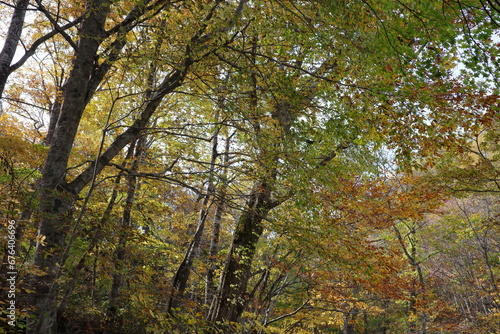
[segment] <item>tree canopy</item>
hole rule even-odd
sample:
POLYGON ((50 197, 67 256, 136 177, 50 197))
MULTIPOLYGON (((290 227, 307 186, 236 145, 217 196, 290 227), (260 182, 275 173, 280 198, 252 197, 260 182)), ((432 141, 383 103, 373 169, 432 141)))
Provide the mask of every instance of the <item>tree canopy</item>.
POLYGON ((0 52, 0 209, 3 242, 1 318, 3 332, 50 333, 444 333, 497 332, 500 315, 499 296, 498 105, 497 55, 500 8, 496 1, 466 0, 413 1, 365 0, 300 1, 292 0, 130 0, 42 1, 0 1, 2 48, 0 52))

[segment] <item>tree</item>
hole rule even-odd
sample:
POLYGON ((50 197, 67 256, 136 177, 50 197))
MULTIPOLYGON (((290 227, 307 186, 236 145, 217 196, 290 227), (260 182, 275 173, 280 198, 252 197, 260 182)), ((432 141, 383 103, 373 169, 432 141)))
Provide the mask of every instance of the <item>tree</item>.
POLYGON ((40 46, 51 39, 60 34, 69 41, 72 46, 75 46, 70 37, 66 31, 81 22, 82 16, 66 20, 58 14, 62 4, 58 3, 59 8, 53 12, 51 7, 48 8, 43 5, 41 1, 36 1, 37 5, 37 14, 41 14, 45 17, 52 29, 47 31, 45 24, 40 24, 40 29, 38 34, 32 34, 37 37, 30 41, 23 41, 22 36, 25 26, 25 18, 30 4, 29 0, 19 0, 12 4, 2 3, 3 6, 8 7, 13 10, 10 20, 9 28, 0 55, 0 97, 2 97, 8 80, 12 73, 22 67, 37 51, 40 46), (24 54, 13 64, 18 47, 22 43, 25 47, 24 54), (65 24, 61 26, 61 21, 65 21, 65 24))
MULTIPOLYGON (((42 75, 30 85, 44 85, 50 75, 50 95, 42 97, 33 90, 23 102, 13 82, 4 95, 9 98, 8 112, 20 103, 36 105, 51 113, 45 141, 48 149, 39 182, 37 219, 39 232, 33 263, 45 274, 31 277, 33 316, 28 332, 56 333, 58 319, 78 281, 76 272, 92 271, 92 294, 111 279, 110 310, 117 310, 122 273, 126 247, 132 264, 144 263, 143 277, 153 281, 153 277, 178 273, 164 289, 170 291, 166 307, 155 305, 131 283, 123 302, 155 308, 151 315, 139 314, 163 331, 185 314, 176 307, 203 300, 193 313, 203 309, 209 327, 229 332, 240 325, 246 309, 254 306, 260 276, 264 282, 270 270, 256 276, 254 267, 264 235, 275 228, 267 223, 282 206, 309 215, 303 194, 316 195, 310 185, 336 193, 347 182, 342 175, 375 173, 363 155, 386 145, 395 150, 400 166, 414 166, 426 161, 431 165, 442 147, 455 148, 467 142, 462 133, 478 129, 492 114, 491 95, 451 75, 459 34, 454 19, 469 27, 469 15, 479 21, 492 14, 459 3, 387 1, 298 2, 291 1, 117 1, 88 0, 84 6, 56 4, 48 8, 37 2, 42 35, 27 52, 62 60, 54 66, 41 65, 42 75), (158 255, 185 253, 185 260, 151 274, 153 263, 140 257, 173 240, 175 251, 162 249, 158 255), (197 230, 188 224, 176 231, 164 227, 166 216, 175 226, 174 214, 152 213, 140 206, 141 193, 165 202, 146 201, 151 208, 178 211, 179 221, 190 222, 200 208, 197 230), (220 259, 221 271, 209 270, 198 262, 206 249, 206 217, 214 218, 212 259, 220 259), (87 232, 96 226, 111 234, 114 227, 135 226, 129 233, 144 242, 87 232), (232 225, 222 226, 226 256, 215 256, 219 238, 222 208, 233 215, 232 225), (115 279, 98 269, 98 260, 114 258, 109 254, 96 254, 98 248, 116 254, 115 279), (189 272, 200 269, 208 278, 206 298, 199 298, 200 281, 193 279, 189 272), (232 141, 223 158, 217 147, 223 140, 221 134, 232 141), (67 263, 70 254, 78 255, 79 263, 67 263), (166 181, 173 189, 147 183, 166 181), (185 198, 184 210, 173 197, 185 198), (128 163, 124 150, 137 157, 128 163), (56 304, 63 286, 65 291, 60 305, 56 304), (191 238, 189 242, 176 239, 177 235, 191 238), (123 207, 119 201, 120 195, 127 196, 123 207), (101 199, 108 201, 108 206, 98 206, 101 199), (209 206, 217 202, 218 214, 209 206), (113 250, 111 239, 121 245, 113 250), (139 152, 148 152, 143 161, 139 152)), ((366 294, 362 279, 356 279, 349 293, 356 301, 341 309, 345 331, 351 331, 368 307, 360 301, 366 294)), ((11 46, 20 41, 19 19, 14 19, 11 37, 11 46)), ((351 201, 347 197, 339 212, 349 212, 351 201)), ((367 236, 349 230, 354 240, 365 240, 367 236)), ((10 72, 17 68, 11 57, 6 63, 10 72)), ((295 310, 309 309, 303 300, 297 303, 295 310)), ((20 1, 14 16, 25 13, 20 1)), ((288 284, 279 274, 275 284, 288 284)))
POLYGON ((30 0, 21 0, 15 4, 8 32, 1 52, 0 53, 0 94, 4 90, 7 79, 11 71, 10 66, 16 52, 17 46, 21 38, 22 30, 27 8, 30 0))
MULTIPOLYGON (((45 237, 45 244, 38 243, 34 263, 46 272, 45 276, 36 278, 33 283, 36 291, 33 302, 37 311, 37 317, 40 322, 32 327, 31 331, 48 333, 54 330, 56 316, 53 307, 57 290, 56 282, 59 272, 62 250, 69 226, 69 215, 76 196, 106 165, 114 157, 128 144, 132 142, 146 125, 164 97, 180 86, 194 62, 203 59, 195 59, 196 48, 200 48, 205 43, 201 39, 207 31, 208 23, 201 23, 200 27, 189 39, 180 58, 157 86, 153 88, 155 92, 146 103, 140 115, 128 129, 119 135, 104 153, 71 182, 66 182, 65 177, 71 150, 83 112, 97 89, 126 44, 126 35, 147 15, 156 14, 169 7, 170 3, 161 1, 155 2, 151 1, 133 6, 123 20, 106 31, 105 27, 106 21, 112 12, 111 3, 91 0, 87 5, 86 12, 79 31, 79 38, 70 74, 63 88, 62 104, 47 156, 40 183, 40 194, 41 201, 39 209, 40 220, 39 233, 45 237), (112 38, 116 38, 107 47, 106 54, 99 57, 99 47, 112 38)), ((207 12, 205 21, 210 21, 221 5, 221 2, 217 2, 207 12)), ((235 10, 237 16, 242 4, 235 10)))

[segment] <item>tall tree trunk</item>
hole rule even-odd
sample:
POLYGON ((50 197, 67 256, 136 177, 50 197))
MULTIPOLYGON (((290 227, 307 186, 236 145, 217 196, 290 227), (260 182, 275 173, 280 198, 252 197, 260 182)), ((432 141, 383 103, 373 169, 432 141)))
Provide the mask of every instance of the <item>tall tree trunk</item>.
POLYGON ((215 190, 214 180, 215 176, 215 165, 218 154, 217 148, 219 137, 218 135, 219 129, 217 129, 212 136, 212 151, 207 183, 206 190, 201 207, 198 225, 193 239, 190 243, 184 257, 173 278, 168 298, 166 310, 168 314, 172 314, 172 309, 178 307, 187 286, 193 262, 196 254, 200 246, 205 227, 206 220, 208 213, 211 199, 213 198, 215 190))
MULTIPOLYGON (((252 117, 251 121, 257 138, 262 140, 260 151, 260 161, 264 162, 261 167, 263 172, 257 179, 235 228, 231 247, 222 273, 217 291, 211 303, 207 318, 214 326, 219 328, 223 333, 233 333, 229 323, 238 321, 248 302, 247 287, 251 272, 251 267, 256 250, 257 244, 263 232, 262 222, 267 216, 270 211, 281 202, 272 199, 272 187, 276 180, 277 168, 275 164, 280 151, 275 149, 283 144, 282 130, 286 132, 289 127, 279 113, 273 111, 272 118, 277 121, 279 129, 271 134, 265 132, 259 121, 259 115, 261 111, 258 104, 258 82, 256 74, 252 71, 250 78, 252 88, 249 94, 250 99, 249 110, 257 117, 252 117)), ((256 66, 256 56, 258 48, 258 37, 253 37, 252 42, 251 62, 256 66)), ((289 109, 281 108, 281 112, 290 113, 289 109)), ((277 103, 276 110, 280 107, 281 103, 277 103)))
MULTIPOLYGON (((232 245, 221 278, 218 290, 212 302, 208 316, 208 320, 215 324, 220 323, 236 322, 240 317, 247 303, 246 297, 246 292, 248 281, 250 277, 251 266, 256 249, 257 243, 263 232, 262 220, 268 215, 269 211, 279 204, 271 199, 271 187, 265 182, 261 181, 256 183, 249 197, 249 199, 239 219, 234 233, 232 245)), ((232 333, 232 329, 225 325, 220 327, 224 333, 232 333)))
POLYGON ((408 306, 408 317, 414 320, 410 320, 408 325, 409 327, 410 333, 417 333, 427 334, 427 323, 428 315, 425 310, 420 311, 421 329, 417 330, 417 324, 416 320, 418 316, 419 311, 417 307, 417 303, 419 298, 426 300, 425 291, 425 280, 422 272, 420 259, 418 261, 417 246, 417 227, 413 221, 412 226, 408 226, 409 230, 406 236, 408 240, 409 246, 407 246, 403 236, 397 227, 393 226, 394 231, 406 257, 418 277, 413 279, 410 294, 411 297, 408 306))
POLYGON ((206 273, 205 300, 205 305, 210 305, 214 294, 216 290, 214 282, 214 275, 216 268, 216 257, 218 253, 219 247, 220 228, 222 220, 222 216, 225 210, 225 202, 226 198, 225 189, 218 189, 218 197, 216 200, 216 206, 212 228, 212 234, 210 239, 210 243, 208 264, 208 268, 206 273))
POLYGON ((65 175, 70 153, 82 114, 85 107, 86 90, 81 85, 89 81, 94 65, 94 61, 104 29, 104 24, 109 8, 110 2, 102 0, 96 0, 91 2, 87 18, 82 22, 81 33, 81 38, 71 72, 64 93, 64 100, 56 128, 53 135, 53 143, 50 147, 42 173, 40 185, 41 191, 39 209, 40 218, 37 244, 34 263, 46 274, 32 279, 32 284, 35 291, 32 302, 35 309, 36 324, 29 324, 27 333, 54 333, 56 329, 56 303, 57 279, 61 258, 56 254, 61 254, 71 219, 71 212, 76 194, 72 194, 65 191, 65 175))
MULTIPOLYGON (((34 310, 27 330, 28 334, 35 333, 50 334, 56 332, 56 303, 58 287, 57 280, 64 265, 63 256, 66 236, 72 221, 71 211, 79 193, 96 177, 123 148, 138 138, 165 96, 171 93, 182 84, 192 64, 193 47, 199 47, 208 40, 200 38, 208 25, 202 25, 185 46, 185 52, 179 64, 164 76, 164 80, 153 89, 151 98, 146 101, 140 115, 127 129, 117 136, 104 152, 82 172, 70 182, 65 181, 69 158, 79 124, 86 106, 98 85, 119 55, 126 42, 125 33, 131 31, 144 13, 144 2, 135 6, 118 26, 116 30, 105 31, 104 26, 112 1, 102 0, 87 0, 87 8, 79 30, 80 40, 76 46, 72 70, 64 86, 62 104, 45 162, 40 183, 39 222, 38 235, 34 263, 45 275, 30 278, 30 284, 34 292, 29 298, 34 310), (111 43, 105 61, 99 62, 98 51, 102 40, 109 37, 109 34, 115 34, 116 40, 111 43)), ((157 1, 158 8, 153 6, 149 10, 157 13, 167 7, 163 1, 157 1)), ((205 19, 209 21, 222 1, 218 1, 205 19)))
MULTIPOLYGON (((59 156, 57 150, 51 153, 52 147, 58 146, 57 136, 54 136, 54 143, 49 151, 44 170, 42 174, 40 210, 39 235, 35 257, 35 265, 46 272, 45 276, 33 277, 30 284, 35 291, 31 298, 31 304, 35 306, 34 320, 39 324, 30 323, 28 333, 53 333, 50 328, 55 327, 55 301, 57 286, 55 280, 62 265, 58 263, 71 218, 71 211, 77 194, 98 174, 107 166, 109 161, 115 157, 122 149, 139 135, 165 96, 181 85, 189 67, 193 62, 187 58, 181 69, 171 71, 164 79, 162 83, 158 86, 157 91, 147 103, 139 118, 126 130, 116 138, 103 154, 72 181, 68 184, 64 180, 65 169, 61 172, 60 166, 67 163, 64 150, 59 156), (52 171, 50 166, 55 166, 52 171), (60 171, 56 174, 54 170, 60 171)), ((63 138, 62 142, 68 144, 67 140, 63 138)))
MULTIPOLYGON (((126 182, 127 196, 125 200, 122 217, 119 223, 118 230, 118 241, 113 260, 114 267, 114 271, 112 275, 112 282, 109 297, 108 313, 111 320, 116 313, 117 313, 119 300, 119 293, 123 283, 123 269, 126 268, 127 239, 133 225, 132 222, 132 209, 136 197, 137 185, 137 176, 132 174, 125 176, 126 182)), ((137 171, 142 158, 145 144, 145 137, 141 137, 130 146, 129 152, 131 152, 129 158, 132 158, 132 162, 130 170, 133 173, 137 171)))
POLYGON ((215 200, 216 206, 212 229, 212 235, 210 241, 208 268, 206 274, 205 301, 205 305, 210 305, 216 290, 214 282, 216 266, 216 259, 219 249, 220 227, 221 227, 222 217, 226 209, 227 191, 228 182, 227 177, 227 168, 229 164, 229 152, 231 136, 226 138, 225 145, 223 171, 221 184, 217 190, 215 200))
POLYGON ((0 53, 0 97, 1 99, 8 78, 12 71, 11 66, 10 66, 15 55, 20 40, 29 0, 18 0, 16 3, 7 34, 2 50, 0 53))

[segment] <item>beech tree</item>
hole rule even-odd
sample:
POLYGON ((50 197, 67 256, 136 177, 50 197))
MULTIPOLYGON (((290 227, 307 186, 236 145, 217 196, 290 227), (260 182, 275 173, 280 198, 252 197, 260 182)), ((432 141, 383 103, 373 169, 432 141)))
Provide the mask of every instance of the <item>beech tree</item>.
MULTIPOLYGON (((126 35, 148 15, 157 15, 171 6, 176 11, 176 4, 162 1, 128 4, 129 11, 119 22, 110 14, 114 14, 111 3, 98 1, 86 3, 85 16, 78 31, 79 35, 77 42, 73 43, 76 47, 71 71, 63 87, 62 101, 42 174, 40 182, 39 233, 44 236, 44 242, 38 242, 35 257, 35 264, 47 274, 32 280, 35 290, 33 302, 38 320, 36 324, 29 326, 29 331, 40 332, 50 332, 55 330, 57 282, 64 259, 65 240, 70 227, 70 214, 75 198, 122 148, 132 142, 146 125, 164 97, 181 85, 192 64, 214 51, 210 50, 204 55, 194 55, 205 42, 213 38, 207 30, 208 22, 223 5, 220 1, 206 9, 205 16, 198 28, 193 31, 178 58, 157 86, 151 88, 155 92, 146 103, 140 115, 128 129, 120 134, 101 156, 70 182, 65 181, 68 162, 79 124, 83 113, 101 83, 126 45, 126 35), (107 19, 113 25, 109 28, 105 27, 107 19), (98 49, 104 45, 103 53, 98 49)), ((243 2, 233 10, 233 17, 226 27, 217 28, 231 28, 239 16, 243 2)), ((220 34, 217 30, 212 34, 220 34)), ((202 11, 198 15, 204 16, 202 11)))
MULTIPOLYGON (((26 241, 36 229, 34 251, 26 246, 26 256, 34 259, 22 281, 29 290, 27 328, 28 333, 55 333, 69 327, 77 306, 69 300, 80 288, 91 296, 82 300, 112 321, 94 321, 108 330, 131 332, 137 318, 137 331, 264 332, 279 324, 290 330, 341 323, 343 333, 351 333, 377 304, 376 298, 405 299, 385 292, 390 282, 398 282, 398 292, 405 293, 406 278, 395 279, 407 264, 420 275, 418 284, 425 282, 420 263, 413 251, 413 232, 403 235, 398 224, 419 219, 436 204, 424 190, 417 195, 395 191, 394 180, 380 182, 376 156, 381 148, 391 148, 400 167, 433 167, 442 151, 463 152, 470 142, 468 135, 496 122, 494 92, 486 91, 476 78, 495 72, 478 60, 495 56, 493 42, 496 8, 493 3, 378 1, 167 1, 163 0, 60 2, 48 4, 20 0, 12 4, 12 16, 0 57, 0 81, 4 112, 30 117, 39 109, 47 126, 34 125, 40 134, 15 139, 24 144, 9 149, 34 155, 26 162, 34 173, 29 187, 18 182, 19 188, 37 198, 36 204, 22 197, 26 213, 22 214, 26 241), (466 69, 460 79, 451 71, 468 41, 473 41, 466 53, 466 69), (369 271, 345 278, 354 267, 375 266, 382 268, 378 276, 369 271), (303 325, 294 317, 304 311, 320 319, 303 325), (385 239, 390 230, 397 234, 376 246, 370 240, 379 235, 385 239), (19 43, 25 46, 25 55, 12 64, 19 43), (342 252, 331 268, 327 251, 342 252), (279 299, 288 301, 290 307, 275 312, 279 299), (328 295, 328 280, 334 281, 337 294, 328 295), (287 254, 308 259, 301 266, 287 254), (411 200, 426 201, 420 208, 408 205, 411 200), (37 167, 38 155, 45 151, 43 167, 37 167), (301 292, 295 299, 286 294, 293 290, 301 292), (273 271, 273 263, 280 263, 282 271, 273 271), (24 145, 29 140, 38 140, 38 145, 24 145), (362 246, 360 255, 356 255, 356 242, 362 246), (37 64, 35 73, 25 64, 37 64), (330 313, 324 320, 319 310, 330 313), (33 17, 25 16, 32 7, 33 17)), ((7 170, 19 167, 12 154, 1 154, 7 170)), ((15 172, 1 178, 14 190, 15 172)), ((427 329, 427 310, 421 318, 421 328, 427 329)), ((4 212, 10 220, 19 209, 4 212)), ((2 129, 1 137, 16 138, 2 129)), ((411 305, 411 314, 417 314, 417 305, 411 305)))

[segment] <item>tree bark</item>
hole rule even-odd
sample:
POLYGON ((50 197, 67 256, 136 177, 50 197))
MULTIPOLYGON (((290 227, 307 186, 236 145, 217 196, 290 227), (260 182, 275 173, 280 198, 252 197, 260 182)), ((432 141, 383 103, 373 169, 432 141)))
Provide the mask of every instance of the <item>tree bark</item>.
POLYGON ((2 97, 8 77, 12 72, 11 64, 16 52, 18 45, 20 41, 27 8, 29 4, 29 0, 18 0, 15 6, 14 13, 13 13, 9 27, 2 51, 0 53, 0 98, 2 97))
MULTIPOLYGON (((115 270, 112 275, 112 283, 109 295, 109 301, 108 314, 112 321, 117 312, 119 304, 119 293, 123 283, 123 268, 126 268, 127 243, 128 235, 132 226, 132 209, 136 197, 137 185, 137 175, 125 175, 126 183, 127 195, 121 219, 118 228, 118 241, 113 260, 114 268, 115 270)), ((142 137, 130 145, 129 153, 130 152, 129 158, 132 158, 132 163, 130 169, 132 173, 137 171, 142 158, 145 144, 145 137, 142 137)))
POLYGON ((56 254, 61 254, 71 219, 71 212, 76 193, 69 193, 65 188, 65 175, 70 153, 85 106, 86 90, 81 88, 83 83, 87 82, 92 72, 95 58, 104 30, 104 24, 110 5, 109 1, 99 0, 91 1, 88 15, 82 23, 81 32, 82 37, 78 45, 72 70, 64 91, 64 100, 53 136, 53 141, 48 153, 42 173, 39 211, 40 218, 37 243, 34 262, 37 267, 44 271, 44 275, 32 279, 32 285, 35 291, 32 302, 35 309, 35 322, 28 325, 28 333, 56 333, 56 302, 57 280, 61 258, 56 254))
POLYGON ((45 138, 45 143, 48 147, 49 146, 53 143, 53 137, 58 120, 61 110, 62 105, 61 102, 63 87, 57 87, 57 92, 54 101, 51 106, 50 111, 50 118, 49 125, 47 130, 47 134, 45 138))
POLYGON ((255 185, 243 212, 239 219, 234 233, 232 245, 222 274, 221 279, 217 293, 212 302, 207 319, 220 328, 223 333, 232 333, 231 328, 227 325, 231 322, 236 322, 240 317, 247 303, 246 293, 252 262, 256 249, 257 243, 263 232, 262 220, 268 215, 269 211, 279 204, 271 199, 271 189, 270 185, 262 181, 258 181, 255 185))
MULTIPOLYGON (((88 49, 84 52, 78 52, 74 68, 64 90, 64 99, 58 123, 53 136, 53 143, 50 147, 42 174, 40 204, 39 240, 35 255, 35 264, 47 274, 31 279, 31 284, 34 288, 35 292, 31 300, 36 310, 34 315, 38 325, 30 323, 28 333, 52 333, 55 326, 55 303, 57 287, 56 280, 62 264, 58 263, 71 218, 71 210, 77 195, 92 180, 93 176, 99 174, 107 165, 124 147, 137 138, 166 95, 172 92, 181 85, 192 62, 188 56, 179 69, 172 70, 165 78, 144 108, 140 116, 128 129, 118 136, 103 154, 70 183, 66 183, 65 176, 70 153, 87 98, 85 89, 81 89, 83 83, 88 82, 90 75, 87 70, 92 70, 91 53, 88 49)), ((103 16, 105 10, 93 10, 84 22, 89 21, 93 29, 87 34, 82 33, 82 40, 92 39, 87 44, 96 51, 98 35, 90 39, 91 33, 102 31, 93 27, 98 23, 103 23, 97 20, 103 16)))
POLYGON ((205 305, 210 306, 211 303, 216 290, 214 279, 216 267, 216 259, 219 249, 220 228, 222 220, 222 216, 226 209, 227 191, 228 182, 227 177, 227 168, 229 164, 229 152, 231 136, 230 136, 226 138, 224 157, 224 169, 221 184, 217 190, 217 194, 215 200, 216 206, 212 229, 212 235, 210 241, 208 267, 206 275, 205 300, 205 305))
MULTIPOLYGON (((138 138, 166 95, 171 93, 182 84, 192 64, 193 47, 200 47, 208 41, 200 38, 208 24, 203 24, 186 45, 182 61, 166 75, 161 83, 152 90, 151 98, 146 101, 139 117, 122 133, 116 137, 106 150, 71 182, 66 181, 68 162, 80 121, 86 106, 94 92, 95 83, 103 78, 102 71, 109 70, 108 62, 119 54, 114 52, 122 47, 122 43, 110 44, 116 48, 108 52, 108 58, 103 62, 99 61, 98 52, 102 41, 114 34, 121 36, 120 32, 132 30, 131 21, 136 23, 143 12, 134 8, 121 24, 107 31, 103 30, 105 22, 110 11, 111 1, 101 0, 88 0, 87 11, 83 18, 79 32, 80 39, 76 47, 72 70, 64 87, 61 109, 42 172, 40 185, 39 226, 34 263, 45 275, 30 278, 30 284, 34 292, 31 297, 31 304, 34 308, 32 320, 28 325, 28 333, 36 333, 51 334, 56 332, 56 300, 58 287, 57 280, 64 264, 62 255, 72 216, 71 212, 78 195, 108 164, 127 145, 138 138)), ((207 16, 207 22, 212 17, 222 1, 217 1, 207 16)), ((159 8, 148 8, 158 14, 164 1, 158 1, 159 8)), ((209 52, 200 57, 205 57, 209 52)))
POLYGON ((216 200, 216 206, 212 228, 212 233, 210 241, 208 268, 206 274, 205 299, 205 305, 210 305, 216 290, 214 282, 215 271, 216 269, 216 264, 215 260, 219 250, 219 246, 220 230, 222 220, 222 216, 225 210, 226 202, 225 186, 223 185, 218 191, 218 197, 216 200))

